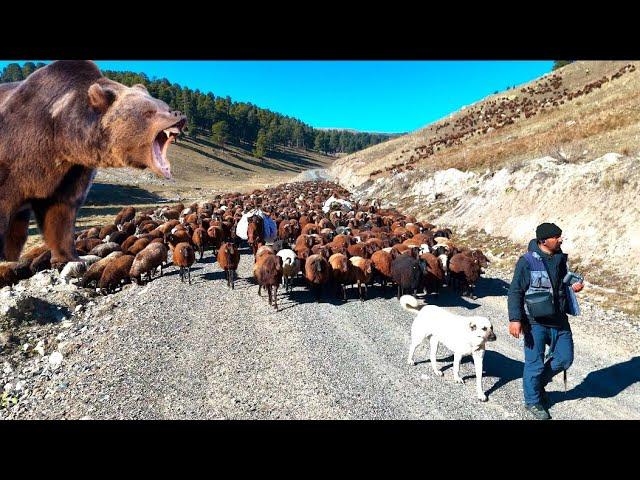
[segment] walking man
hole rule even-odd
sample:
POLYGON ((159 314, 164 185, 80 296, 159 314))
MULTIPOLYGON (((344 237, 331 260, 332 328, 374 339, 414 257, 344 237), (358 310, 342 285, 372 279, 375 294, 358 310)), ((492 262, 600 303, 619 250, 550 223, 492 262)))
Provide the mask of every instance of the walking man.
POLYGON ((524 351, 525 359, 523 377, 523 384, 525 407, 536 419, 549 419, 548 406, 548 398, 545 387, 555 375, 569 368, 573 362, 574 350, 572 335, 567 314, 572 312, 568 288, 577 293, 584 287, 582 283, 567 284, 563 282, 568 271, 566 254, 561 251, 562 237, 562 230, 554 223, 543 223, 536 228, 536 239, 530 241, 527 253, 518 260, 508 294, 509 333, 516 338, 524 334, 524 351), (550 347, 545 359, 545 348, 547 344, 550 347))

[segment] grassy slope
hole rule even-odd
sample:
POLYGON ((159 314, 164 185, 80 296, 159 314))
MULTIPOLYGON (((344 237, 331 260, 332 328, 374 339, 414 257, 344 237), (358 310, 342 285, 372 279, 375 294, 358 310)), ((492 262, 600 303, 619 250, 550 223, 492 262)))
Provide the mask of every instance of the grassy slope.
MULTIPOLYGON (((513 124, 489 132, 467 136, 461 144, 442 148, 429 157, 421 159, 414 165, 422 174, 448 168, 479 171, 488 168, 492 169, 523 160, 547 155, 556 156, 562 151, 572 161, 596 158, 608 152, 638 154, 637 138, 640 128, 640 69, 603 84, 600 88, 555 107, 548 107, 526 120, 523 116, 513 124)), ((333 166, 334 171, 343 173, 346 169, 352 173, 352 185, 358 185, 369 180, 392 174, 384 169, 403 164, 418 155, 415 148, 452 133, 459 133, 452 128, 455 121, 466 115, 478 119, 480 110, 490 102, 505 99, 523 99, 542 100, 549 97, 549 93, 530 95, 521 91, 524 87, 538 88, 549 79, 550 74, 534 81, 486 98, 428 126, 410 134, 339 159, 333 166), (384 172, 369 176, 378 169, 384 172), (451 125, 442 127, 447 121, 451 125)), ((606 75, 610 77, 625 65, 630 64, 640 67, 640 62, 612 61, 580 61, 553 72, 562 78, 561 88, 574 92, 606 75)))

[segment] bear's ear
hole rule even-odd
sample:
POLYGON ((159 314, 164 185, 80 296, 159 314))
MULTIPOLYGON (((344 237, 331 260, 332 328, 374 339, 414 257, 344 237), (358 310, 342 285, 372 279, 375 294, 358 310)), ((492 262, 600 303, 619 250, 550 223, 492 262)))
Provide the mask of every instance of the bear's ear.
POLYGON ((106 111, 115 99, 115 93, 111 90, 103 88, 100 84, 94 83, 89 87, 88 92, 88 98, 90 107, 100 113, 105 113, 106 111))
POLYGON ((134 88, 136 88, 141 90, 146 93, 149 93, 145 85, 141 84, 135 84, 131 87, 134 88))

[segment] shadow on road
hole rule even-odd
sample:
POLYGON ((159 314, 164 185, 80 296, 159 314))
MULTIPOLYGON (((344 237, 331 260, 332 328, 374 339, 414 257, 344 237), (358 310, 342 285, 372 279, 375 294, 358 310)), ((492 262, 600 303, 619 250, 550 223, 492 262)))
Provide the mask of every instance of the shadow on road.
POLYGON ((492 278, 480 277, 474 290, 475 295, 480 298, 495 296, 507 296, 510 284, 499 278, 492 278))
POLYGON ((625 362, 620 363, 589 373, 581 383, 567 392, 549 392, 551 404, 560 403, 564 401, 587 398, 591 397, 596 398, 611 398, 616 396, 629 387, 634 384, 640 382, 640 356, 636 356, 625 362))

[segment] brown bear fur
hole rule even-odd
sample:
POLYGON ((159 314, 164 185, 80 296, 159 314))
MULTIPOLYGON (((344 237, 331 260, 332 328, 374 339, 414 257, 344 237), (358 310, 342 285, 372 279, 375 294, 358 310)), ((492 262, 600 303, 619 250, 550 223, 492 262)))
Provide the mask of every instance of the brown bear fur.
POLYGON ((97 168, 126 166, 151 169, 156 174, 170 178, 170 165, 166 158, 167 146, 184 125, 185 117, 179 112, 170 110, 167 104, 150 96, 142 85, 129 87, 105 78, 92 61, 56 61, 34 72, 25 81, 0 84, 0 215, 0 259, 14 260, 18 258, 26 240, 30 215, 32 210, 45 241, 52 251, 51 264, 55 266, 78 260, 74 242, 74 227, 77 211, 84 202, 97 168))

